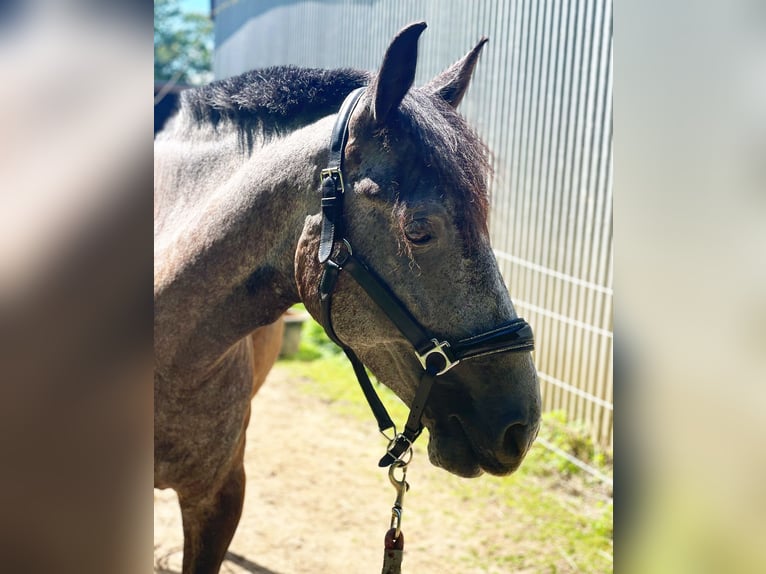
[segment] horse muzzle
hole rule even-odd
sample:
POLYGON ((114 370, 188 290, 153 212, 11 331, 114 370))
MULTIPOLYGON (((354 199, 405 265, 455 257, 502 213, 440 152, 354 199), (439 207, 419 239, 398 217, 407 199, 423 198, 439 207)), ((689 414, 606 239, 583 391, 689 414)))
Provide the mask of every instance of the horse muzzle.
POLYGON ((469 383, 471 373, 462 373, 468 378, 456 377, 434 386, 430 402, 424 414, 423 421, 430 434, 429 455, 432 463, 455 474, 468 477, 477 476, 484 472, 499 476, 511 474, 519 467, 538 434, 540 422, 541 403, 537 378, 530 360, 528 366, 515 363, 514 376, 508 380, 509 371, 499 371, 499 364, 492 370, 494 383, 486 380, 480 385, 469 383))
POLYGON ((485 472, 497 476, 509 475, 518 469, 537 435, 540 422, 512 422, 491 436, 473 429, 470 423, 457 416, 451 416, 446 424, 437 424, 431 432, 428 447, 429 459, 434 465, 462 477, 476 477, 485 472))

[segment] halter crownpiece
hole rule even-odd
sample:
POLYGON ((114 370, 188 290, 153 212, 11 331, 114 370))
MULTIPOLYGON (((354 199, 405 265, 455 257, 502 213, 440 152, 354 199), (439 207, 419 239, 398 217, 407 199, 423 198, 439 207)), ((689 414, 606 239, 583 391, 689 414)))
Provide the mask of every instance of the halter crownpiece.
POLYGON ((347 271, 392 322, 413 347, 423 370, 403 432, 395 434, 378 466, 388 466, 405 455, 422 431, 421 419, 434 381, 464 360, 504 352, 529 352, 535 349, 532 328, 523 318, 516 318, 491 330, 453 343, 436 338, 421 325, 381 279, 357 257, 343 231, 343 200, 345 189, 343 174, 343 154, 347 138, 349 120, 365 88, 358 88, 349 94, 342 104, 333 128, 327 168, 321 171, 322 222, 318 260, 324 267, 319 287, 320 305, 320 322, 330 338, 341 347, 351 362, 360 385, 382 432, 395 427, 373 386, 362 362, 350 347, 343 343, 334 331, 331 316, 332 296, 341 270, 347 271), (340 248, 334 260, 330 257, 337 242, 340 248))

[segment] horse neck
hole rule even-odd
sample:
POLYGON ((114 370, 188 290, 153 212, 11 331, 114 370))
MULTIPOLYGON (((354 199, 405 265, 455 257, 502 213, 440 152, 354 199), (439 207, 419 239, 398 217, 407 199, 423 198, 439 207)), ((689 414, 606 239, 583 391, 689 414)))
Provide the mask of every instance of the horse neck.
POLYGON ((155 236, 155 353, 158 366, 198 373, 214 366, 228 349, 256 328, 274 321, 292 304, 299 300, 294 275, 294 256, 306 216, 319 211, 318 175, 326 160, 332 121, 331 116, 264 145, 247 158, 231 159, 237 152, 231 144, 226 162, 221 156, 220 143, 209 150, 214 160, 183 153, 172 155, 156 172, 167 179, 158 183, 156 205, 162 206, 164 190, 177 195, 171 199, 175 210, 157 208, 155 236), (229 173, 220 173, 222 164, 229 173))

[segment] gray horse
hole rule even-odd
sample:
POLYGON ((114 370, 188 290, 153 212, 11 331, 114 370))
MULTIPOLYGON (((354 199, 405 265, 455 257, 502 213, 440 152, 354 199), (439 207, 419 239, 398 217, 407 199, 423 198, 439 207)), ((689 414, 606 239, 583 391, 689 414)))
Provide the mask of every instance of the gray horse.
MULTIPOLYGON (((313 317, 320 317, 319 286, 322 269, 317 257, 321 226, 319 177, 328 160, 330 134, 341 103, 354 88, 367 87, 349 121, 343 171, 346 183, 343 230, 357 251, 421 324, 441 337, 461 340, 517 317, 490 246, 488 234, 488 150, 455 110, 464 95, 485 40, 422 88, 413 88, 418 40, 425 23, 407 26, 391 41, 378 74, 349 70, 316 70, 285 67, 254 71, 184 93, 179 113, 155 142, 155 486, 178 491, 184 530, 183 573, 218 572, 240 517, 244 493, 243 450, 254 382, 262 379, 275 357, 262 358, 270 339, 269 328, 291 304, 302 301, 313 317), (252 333, 259 337, 254 354, 252 333)), ((432 463, 462 477, 509 474, 518 467, 537 434, 540 412, 539 386, 530 352, 490 355, 461 363, 439 378, 429 397, 422 420, 429 433, 428 453, 432 463)), ((336 335, 409 406, 423 371, 409 343, 354 281, 340 276, 334 295, 331 319, 336 335)))

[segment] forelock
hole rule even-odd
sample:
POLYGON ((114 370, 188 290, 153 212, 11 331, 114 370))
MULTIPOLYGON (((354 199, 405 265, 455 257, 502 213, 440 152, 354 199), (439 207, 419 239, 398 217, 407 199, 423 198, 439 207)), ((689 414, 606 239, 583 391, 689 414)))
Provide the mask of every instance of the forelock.
MULTIPOLYGON (((426 169, 431 169, 440 188, 454 200, 457 211, 455 221, 469 246, 475 243, 482 234, 487 235, 489 203, 488 181, 491 171, 488 149, 475 132, 459 114, 444 100, 423 90, 411 89, 399 107, 396 121, 418 150, 426 169)), ((407 186, 403 186, 398 202, 405 203, 415 199, 407 196, 407 186)))

